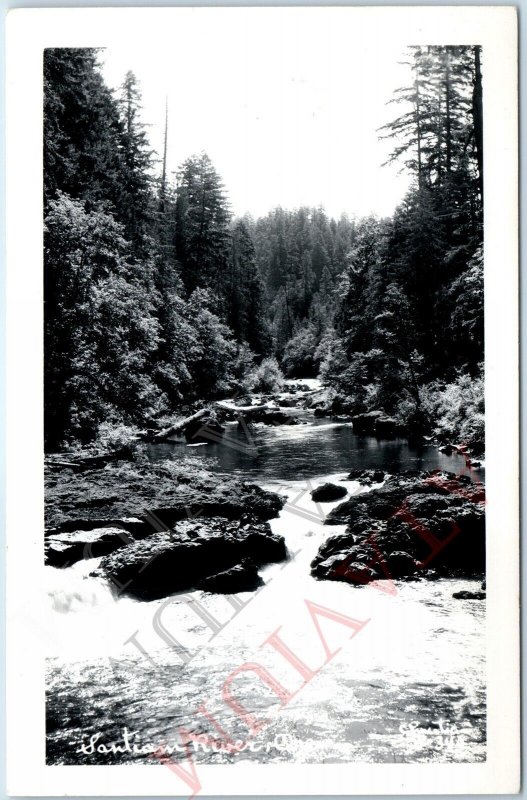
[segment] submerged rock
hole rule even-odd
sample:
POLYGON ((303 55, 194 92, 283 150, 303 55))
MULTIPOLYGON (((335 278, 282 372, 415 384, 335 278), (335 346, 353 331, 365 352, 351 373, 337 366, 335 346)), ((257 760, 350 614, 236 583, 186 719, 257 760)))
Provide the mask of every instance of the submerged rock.
POLYGON ((233 588, 233 584, 255 587, 254 569, 265 564, 283 561, 288 555, 283 537, 273 534, 268 523, 248 522, 232 522, 224 520, 202 518, 178 523, 173 530, 154 534, 140 541, 134 542, 103 558, 94 574, 104 576, 123 592, 144 600, 158 599, 176 593, 206 587, 205 579, 217 578, 215 591, 220 591, 219 586, 228 586, 227 592, 247 590, 233 588), (242 571, 232 572, 234 567, 243 567, 242 571))
POLYGON ((335 501, 347 495, 347 488, 328 482, 314 489, 310 494, 314 502, 330 502, 335 501))
POLYGON ((438 575, 474 575, 485 570, 485 529, 484 492, 481 485, 472 483, 467 476, 456 476, 450 473, 409 472, 388 478, 383 486, 370 492, 351 497, 328 514, 325 524, 347 524, 346 532, 330 538, 323 543, 311 566, 313 575, 318 578, 363 583, 365 572, 359 580, 350 565, 361 563, 374 571, 376 579, 406 577, 417 574, 427 578, 431 566, 438 575))

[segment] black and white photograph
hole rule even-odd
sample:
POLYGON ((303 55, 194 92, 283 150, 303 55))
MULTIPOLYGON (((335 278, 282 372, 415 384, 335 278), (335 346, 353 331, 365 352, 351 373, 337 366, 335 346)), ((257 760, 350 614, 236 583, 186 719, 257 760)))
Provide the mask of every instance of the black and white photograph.
MULTIPOLYGON (((504 299, 514 267, 496 263, 496 238, 487 243, 487 227, 502 199, 486 185, 497 137, 487 129, 496 48, 484 37, 440 34, 381 30, 338 9, 171 9, 168 25, 151 10, 149 34, 92 37, 91 44, 62 36, 40 48, 40 163, 39 248, 40 397, 42 526, 27 543, 38 570, 38 631, 43 667, 41 768, 106 767, 103 794, 122 793, 108 768, 149 767, 148 774, 163 774, 172 795, 205 794, 200 770, 211 766, 239 776, 243 767, 424 765, 426 769, 492 764, 491 649, 510 664, 514 692, 516 641, 498 648, 494 622, 508 584, 514 609, 516 497, 485 490, 496 471, 494 402, 496 337, 487 298, 503 267, 504 299)), ((515 791, 515 717, 505 790, 515 791)), ((514 397, 503 413, 514 433, 514 397)), ((500 306, 514 330, 516 307, 500 306)), ((517 471, 513 438, 508 469, 517 471)), ((342 789, 355 792, 350 771, 342 789)))

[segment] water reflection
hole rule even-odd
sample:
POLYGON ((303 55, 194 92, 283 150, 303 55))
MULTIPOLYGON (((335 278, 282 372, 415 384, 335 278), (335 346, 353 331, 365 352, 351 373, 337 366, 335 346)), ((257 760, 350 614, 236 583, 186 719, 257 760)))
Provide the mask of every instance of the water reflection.
MULTIPOLYGON (((457 454, 448 456, 438 451, 437 447, 426 443, 410 445, 406 439, 380 440, 373 437, 355 435, 350 424, 329 423, 323 419, 308 423, 273 427, 267 426, 255 426, 248 433, 235 424, 228 425, 223 439, 219 442, 211 442, 199 447, 188 447, 184 442, 156 444, 147 446, 148 457, 155 461, 167 458, 181 460, 189 454, 202 456, 208 468, 216 471, 232 473, 249 479, 271 479, 300 480, 331 473, 342 472, 355 468, 379 468, 393 473, 410 469, 441 469, 459 474, 468 471, 464 457, 457 454)), ((477 479, 484 481, 484 470, 477 470, 477 479)))

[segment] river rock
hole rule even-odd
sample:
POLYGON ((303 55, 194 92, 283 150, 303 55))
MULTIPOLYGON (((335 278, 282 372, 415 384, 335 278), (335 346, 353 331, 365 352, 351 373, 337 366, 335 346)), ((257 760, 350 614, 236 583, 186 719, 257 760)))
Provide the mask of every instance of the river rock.
POLYGON ((355 415, 352 417, 353 429, 356 434, 361 435, 374 435, 375 431, 375 424, 378 419, 383 417, 384 413, 381 411, 371 411, 366 413, 355 415))
POLYGON ((103 527, 90 530, 79 530, 71 532, 66 532, 50 535, 45 538, 45 561, 49 566, 64 568, 80 560, 104 556, 134 541, 134 537, 121 527, 103 527))
POLYGON ((393 438, 397 436, 402 436, 407 433, 406 428, 399 423, 396 419, 385 414, 383 411, 377 410, 365 413, 356 415, 352 417, 353 428, 355 433, 359 435, 367 435, 376 436, 379 438, 393 438))
POLYGON ((273 400, 259 404, 243 405, 235 405, 229 402, 218 402, 217 405, 219 418, 221 422, 228 421, 238 421, 239 424, 249 425, 255 423, 262 423, 270 425, 298 424, 299 420, 291 413, 278 407, 273 400))
POLYGON ((465 590, 461 590, 463 591, 454 592, 452 596, 453 598, 458 599, 480 600, 484 600, 486 597, 486 593, 482 591, 478 592, 474 592, 465 590))
POLYGON ((415 574, 419 567, 419 563, 409 553, 402 551, 394 551, 387 556, 388 567, 391 577, 395 578, 406 577, 415 574))
POLYGON ((375 469, 361 469, 359 468, 351 470, 347 477, 348 480, 357 481, 362 485, 370 486, 374 483, 380 483, 384 481, 386 476, 385 470, 375 469))
POLYGON ((341 580, 358 585, 364 585, 376 580, 380 577, 377 571, 363 562, 355 561, 350 562, 335 564, 330 575, 328 575, 328 579, 335 580, 341 580))
POLYGON ((288 412, 278 408, 274 409, 266 408, 256 408, 255 410, 243 415, 247 423, 262 423, 270 425, 275 425, 298 424, 298 419, 288 412))
POLYGON ((132 534, 132 538, 141 538, 142 535, 147 535, 153 532, 151 526, 146 521, 135 517, 125 518, 102 518, 95 516, 88 518, 81 518, 67 519, 59 523, 53 527, 46 528, 45 533, 45 538, 52 537, 62 533, 85 532, 90 532, 96 529, 111 528, 116 528, 126 532, 132 534))
POLYGON ((481 485, 472 483, 467 476, 456 476, 450 473, 424 472, 417 475, 410 472, 388 478, 383 486, 370 492, 351 497, 328 514, 324 524, 347 524, 346 532, 330 538, 323 543, 311 566, 313 575, 318 578, 349 580, 353 570, 346 570, 350 564, 365 563, 374 570, 378 578, 420 576, 425 577, 431 565, 439 575, 474 575, 485 570, 485 529, 484 492, 481 485))
POLYGON ((322 561, 315 560, 312 564, 311 572, 314 577, 322 579, 322 578, 330 580, 332 579, 337 580, 337 571, 342 562, 342 558, 339 552, 331 556, 329 556, 322 561))
MULTIPOLYGON (((224 573, 249 562, 256 567, 285 560, 287 552, 283 537, 273 534, 268 523, 244 523, 215 519, 200 519, 179 522, 172 531, 163 531, 128 545, 103 558, 94 574, 104 576, 122 591, 143 600, 153 600, 179 592, 203 588, 203 581, 217 576, 220 585, 229 585, 232 592, 233 581, 242 581, 241 575, 218 577, 224 573)), ((246 572, 243 577, 246 585, 250 573, 246 572)))
POLYGON ((106 465, 105 469, 93 470, 86 473, 64 474, 59 482, 46 481, 46 527, 54 529, 51 533, 89 529, 87 525, 93 520, 92 527, 114 527, 114 521, 134 516, 150 534, 165 527, 170 527, 177 521, 197 516, 239 519, 248 512, 262 520, 276 518, 286 499, 250 483, 212 473, 192 465, 191 461, 183 464, 168 460, 154 463, 147 461, 106 465))
POLYGON ((299 411, 301 408, 301 397, 295 395, 291 397, 281 397, 279 401, 279 405, 284 408, 291 408, 296 407, 299 411))
POLYGON ((314 502, 330 502, 335 501, 347 495, 347 488, 328 482, 312 490, 311 495, 314 502))

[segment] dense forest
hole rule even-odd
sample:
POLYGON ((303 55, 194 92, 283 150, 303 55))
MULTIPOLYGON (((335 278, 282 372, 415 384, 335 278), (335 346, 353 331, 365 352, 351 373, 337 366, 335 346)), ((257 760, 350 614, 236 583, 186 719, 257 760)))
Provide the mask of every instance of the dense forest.
POLYGON ((152 153, 142 119, 138 79, 129 71, 119 92, 112 92, 103 81, 96 49, 48 49, 44 56, 44 172, 45 426, 47 450, 56 450, 72 442, 93 442, 119 426, 143 428, 166 416, 232 393, 276 389, 283 377, 321 377, 333 409, 349 414, 381 409, 415 434, 426 433, 463 442, 481 451, 484 434, 483 399, 483 163, 481 55, 479 47, 410 47, 411 81, 392 98, 392 120, 378 133, 393 142, 392 156, 413 178, 411 189, 391 218, 330 219, 322 208, 275 209, 263 218, 234 218, 222 180, 206 153, 190 155, 174 176, 168 174, 166 131, 164 154, 152 153))

